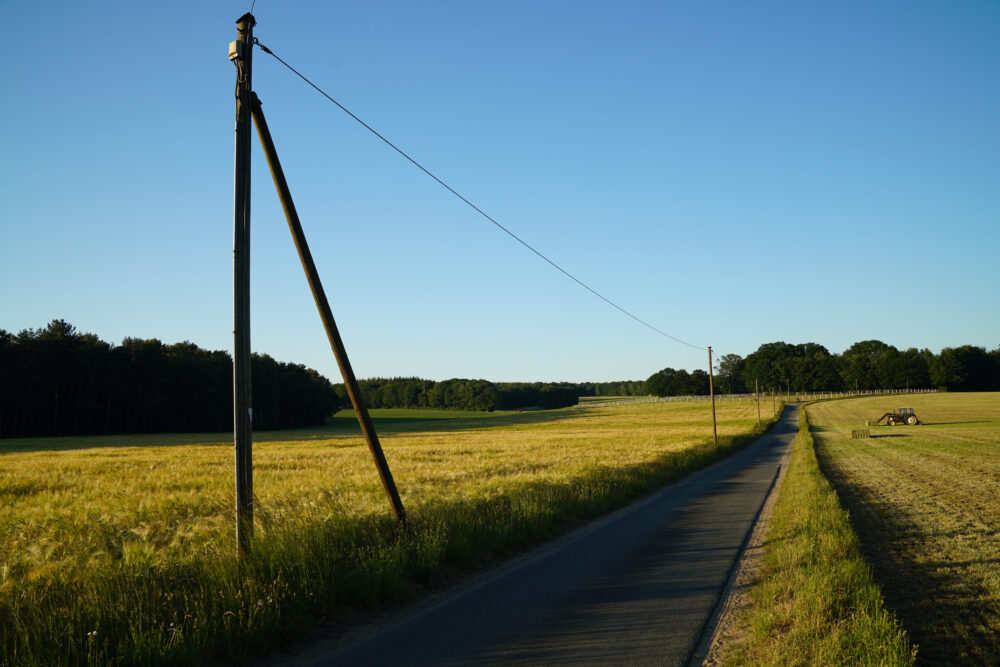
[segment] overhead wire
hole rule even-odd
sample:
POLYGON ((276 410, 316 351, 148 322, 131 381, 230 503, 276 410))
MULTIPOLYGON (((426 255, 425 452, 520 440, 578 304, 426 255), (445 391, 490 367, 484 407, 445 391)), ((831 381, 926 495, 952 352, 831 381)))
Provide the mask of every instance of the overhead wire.
POLYGON ((331 96, 254 37, 253 43, 280 63, 391 148, 483 217, 561 273, 604 302, 645 327, 660 335, 691 348, 702 350, 708 349, 680 339, 650 324, 603 295, 563 268, 484 211, 450 186, 331 96))

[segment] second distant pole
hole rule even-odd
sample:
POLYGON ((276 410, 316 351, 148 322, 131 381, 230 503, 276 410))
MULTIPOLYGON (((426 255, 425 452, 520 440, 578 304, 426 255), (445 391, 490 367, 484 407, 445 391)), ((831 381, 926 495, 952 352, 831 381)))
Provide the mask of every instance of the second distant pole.
POLYGON ((758 419, 758 426, 761 426, 760 398, 759 385, 759 381, 755 378, 755 395, 757 407, 758 419))
POLYGON ((715 399, 714 393, 713 372, 712 349, 710 345, 708 348, 710 389, 710 394, 712 409, 713 431, 713 437, 715 446, 718 447, 715 399))

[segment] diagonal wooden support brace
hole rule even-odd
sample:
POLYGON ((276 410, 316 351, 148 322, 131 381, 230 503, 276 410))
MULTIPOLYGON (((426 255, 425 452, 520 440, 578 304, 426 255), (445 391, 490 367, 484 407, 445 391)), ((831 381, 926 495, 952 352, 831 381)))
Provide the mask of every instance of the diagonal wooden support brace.
POLYGON ((384 489, 388 497, 395 517, 400 524, 406 525, 405 511, 383 452, 363 399, 317 272, 282 169, 256 93, 251 93, 251 109, 254 123, 264 150, 277 191, 317 307, 333 352, 344 380, 346 389, 355 411, 365 439, 375 463, 384 489))

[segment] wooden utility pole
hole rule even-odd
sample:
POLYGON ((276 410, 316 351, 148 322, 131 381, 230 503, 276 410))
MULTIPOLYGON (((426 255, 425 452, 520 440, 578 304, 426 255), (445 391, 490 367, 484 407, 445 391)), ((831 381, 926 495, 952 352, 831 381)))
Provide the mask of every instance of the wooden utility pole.
POLYGON ((714 394, 712 349, 710 345, 707 349, 708 350, 709 364, 710 388, 710 393, 712 408, 713 430, 713 437, 715 446, 718 447, 715 399, 714 394))
POLYGON ((395 517, 399 523, 405 526, 406 518, 405 511, 383 452, 375 429, 363 400, 361 392, 334 319, 297 214, 273 141, 256 94, 251 93, 252 114, 288 224, 330 344, 344 380, 346 390, 353 405, 365 439, 375 463, 384 489, 387 495, 395 517))
POLYGON ((755 377, 755 395, 757 407, 758 417, 758 426, 761 426, 760 400, 759 385, 758 380, 755 377))
POLYGON ((252 56, 254 17, 248 12, 237 20, 237 39, 230 44, 229 59, 235 63, 237 75, 236 89, 234 240, 234 432, 236 483, 237 542, 241 556, 248 553, 253 531, 252 420, 250 358, 250 179, 251 173, 251 124, 252 56))

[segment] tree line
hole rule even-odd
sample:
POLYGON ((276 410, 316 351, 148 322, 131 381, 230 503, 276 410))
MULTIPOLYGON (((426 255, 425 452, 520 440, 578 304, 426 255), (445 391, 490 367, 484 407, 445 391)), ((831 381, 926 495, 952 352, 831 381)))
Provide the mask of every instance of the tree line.
POLYGON ((708 372, 700 369, 689 373, 681 368, 676 370, 668 367, 651 375, 646 382, 646 393, 658 396, 703 395, 709 394, 710 380, 708 372))
MULTIPOLYGON (((166 345, 156 339, 125 338, 121 345, 110 344, 89 333, 81 333, 64 320, 53 320, 46 328, 25 330, 15 335, 0 329, 0 437, 13 437, 164 432, 215 432, 233 429, 233 363, 228 352, 204 350, 189 342, 166 345)), ((290 428, 320 424, 339 407, 338 397, 328 379, 301 365, 278 362, 266 355, 251 355, 253 420, 254 428, 262 430, 290 428)))
MULTIPOLYGON (((0 329, 0 437, 166 432, 215 432, 232 430, 232 361, 228 352, 204 350, 189 342, 166 345, 156 339, 125 338, 121 345, 110 344, 89 333, 80 333, 64 320, 53 320, 47 327, 13 334, 0 329)), ((992 351, 969 345, 943 349, 940 354, 913 348, 902 351, 879 340, 859 341, 838 356, 819 344, 766 343, 745 358, 731 353, 718 358, 716 392, 737 394, 754 390, 756 380, 762 390, 823 391, 923 388, 934 387, 955 391, 1000 391, 1000 348, 992 351)), ((426 408, 483 411, 525 409, 552 409, 574 405, 582 396, 705 395, 709 390, 708 372, 663 368, 644 381, 499 383, 478 379, 427 380, 418 378, 376 378, 359 381, 364 400, 370 408, 426 408)), ((327 417, 349 404, 345 388, 302 365, 279 362, 267 355, 255 354, 251 357, 253 424, 257 430, 281 429, 323 424, 327 417)))
MULTIPOLYGON (((856 343, 839 355, 816 343, 790 344, 782 342, 766 343, 745 358, 735 354, 720 356, 716 372, 716 390, 720 393, 754 392, 755 382, 763 391, 786 390, 794 392, 864 390, 902 390, 910 388, 937 388, 953 391, 1000 391, 1000 348, 988 352, 985 348, 971 345, 944 348, 938 355, 927 349, 910 348, 902 350, 878 340, 867 340, 856 343)), ((708 394, 708 375, 702 371, 687 372, 667 368, 652 375, 646 382, 648 393, 660 395, 708 394)))
MULTIPOLYGON (((371 408, 426 408, 483 411, 529 409, 553 409, 575 405, 581 396, 614 395, 642 395, 645 389, 642 381, 573 384, 565 382, 551 382, 498 383, 480 379, 453 379, 438 381, 415 378, 374 378, 359 381, 365 404, 371 408)), ((342 384, 334 386, 343 404, 347 403, 346 388, 342 384)))
MULTIPOLYGON (((59 318, 40 329, 27 329, 16 334, 0 329, 0 438, 21 437, 166 432, 218 432, 232 430, 233 410, 232 358, 227 351, 207 351, 190 342, 167 345, 157 339, 125 338, 120 345, 111 344, 90 333, 83 333, 59 318)), ((646 390, 642 380, 579 384, 563 383, 495 383, 484 380, 453 379, 440 382, 410 378, 361 380, 362 395, 369 407, 433 408, 484 411, 529 408, 553 409, 575 404, 581 395, 640 395, 646 390)), ((342 384, 334 385, 317 372, 302 365, 278 362, 264 353, 251 356, 253 427, 258 430, 282 429, 323 424, 327 417, 350 404, 342 384)))

